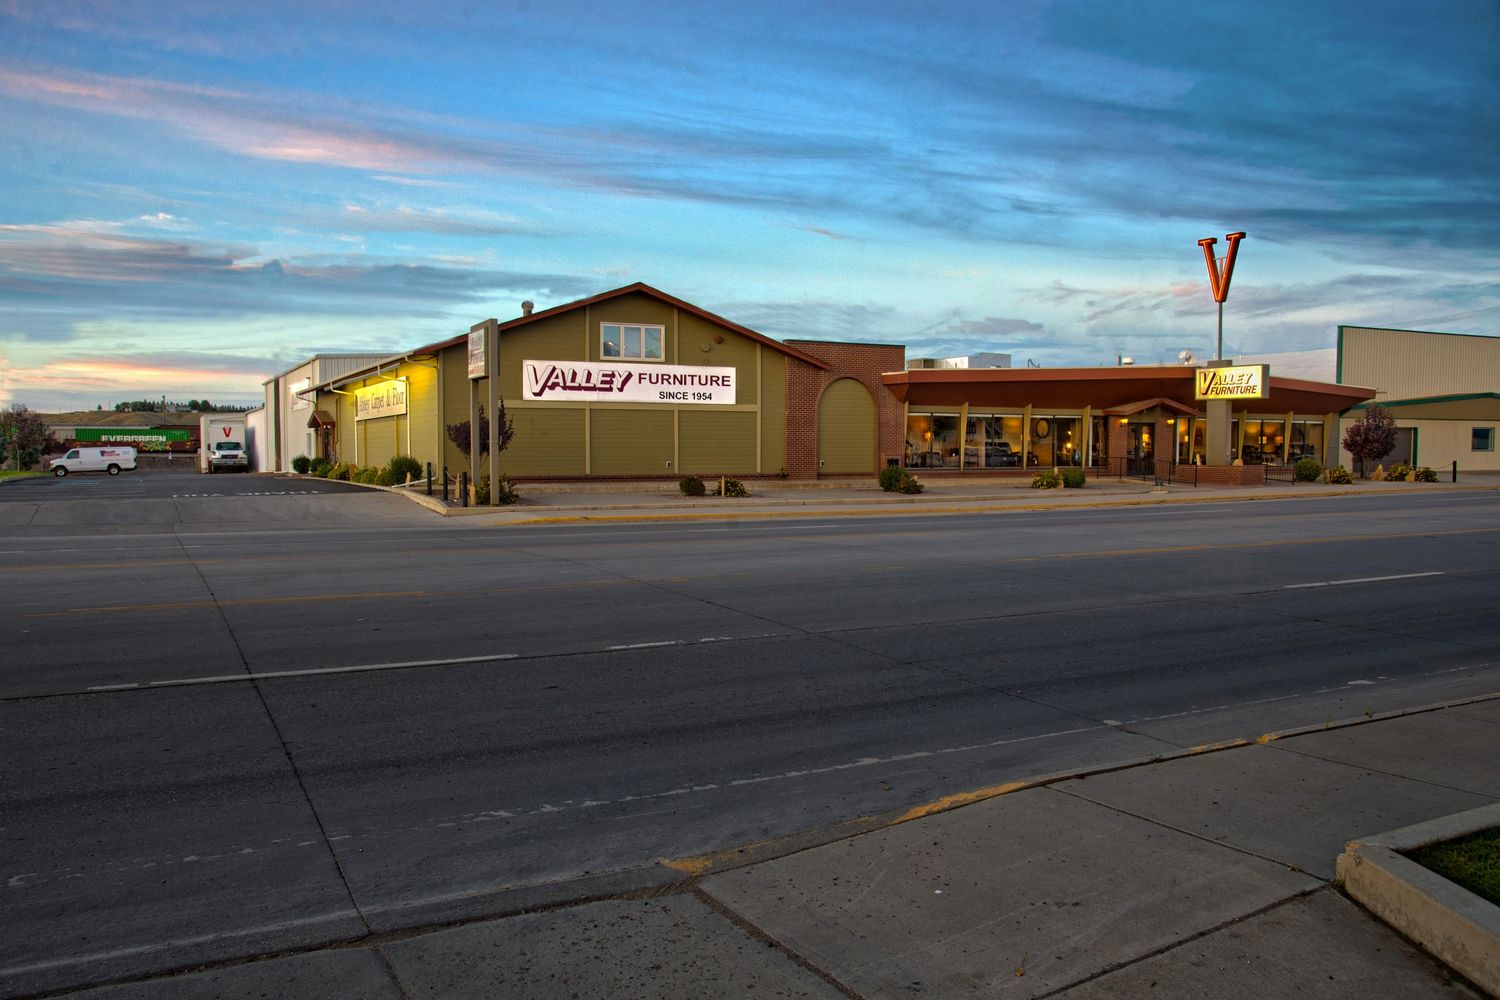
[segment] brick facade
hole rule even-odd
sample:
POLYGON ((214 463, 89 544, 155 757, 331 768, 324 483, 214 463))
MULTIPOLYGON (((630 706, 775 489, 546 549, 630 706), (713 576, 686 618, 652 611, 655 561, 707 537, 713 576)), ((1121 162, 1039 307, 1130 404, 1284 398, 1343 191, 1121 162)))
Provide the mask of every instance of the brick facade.
POLYGON ((840 378, 854 378, 867 388, 875 404, 878 460, 882 466, 889 457, 900 458, 903 453, 904 429, 904 406, 880 381, 880 374, 904 370, 906 349, 902 346, 795 340, 786 340, 787 345, 830 364, 829 370, 821 370, 794 358, 788 358, 787 399, 787 473, 794 478, 816 478, 818 474, 818 407, 823 390, 840 378))

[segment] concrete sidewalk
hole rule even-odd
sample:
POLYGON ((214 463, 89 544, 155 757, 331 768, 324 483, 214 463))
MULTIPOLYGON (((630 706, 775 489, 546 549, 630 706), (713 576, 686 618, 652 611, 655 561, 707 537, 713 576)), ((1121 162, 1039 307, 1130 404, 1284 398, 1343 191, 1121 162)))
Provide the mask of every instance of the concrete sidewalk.
POLYGON ((435 512, 476 524, 513 525, 541 523, 785 518, 991 512, 1173 503, 1197 503, 1490 490, 1500 488, 1500 474, 1467 473, 1456 483, 1395 483, 1360 481, 1346 486, 1312 483, 1274 482, 1264 486, 1236 487, 1156 485, 1149 481, 1110 478, 1090 479, 1083 489, 1033 490, 1027 477, 931 477, 924 479, 925 492, 914 496, 882 492, 871 477, 809 481, 777 480, 747 481, 751 498, 685 497, 674 482, 640 481, 581 483, 520 483, 517 488, 523 502, 513 507, 463 507, 417 490, 397 490, 435 512))
POLYGON ((650 896, 599 900, 110 987, 77 994, 90 1000, 269 997, 473 998, 488 997, 1057 997, 1080 1000, 1127 997, 1472 998, 1480 994, 1344 896, 1333 883, 1335 859, 1351 839, 1500 801, 1500 701, 1497 697, 1379 717, 1063 775, 1031 777, 864 822, 855 836, 826 831, 800 844, 756 845, 662 866, 676 877, 650 896))

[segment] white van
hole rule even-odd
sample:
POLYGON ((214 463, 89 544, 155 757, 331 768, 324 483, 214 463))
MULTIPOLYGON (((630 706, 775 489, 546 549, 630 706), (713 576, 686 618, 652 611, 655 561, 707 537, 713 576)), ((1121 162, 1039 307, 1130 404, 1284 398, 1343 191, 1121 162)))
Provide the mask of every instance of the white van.
POLYGON ((80 447, 72 449, 61 457, 50 461, 49 466, 54 475, 61 477, 73 472, 105 471, 112 476, 117 475, 123 470, 135 470, 137 466, 137 453, 133 447, 80 447))

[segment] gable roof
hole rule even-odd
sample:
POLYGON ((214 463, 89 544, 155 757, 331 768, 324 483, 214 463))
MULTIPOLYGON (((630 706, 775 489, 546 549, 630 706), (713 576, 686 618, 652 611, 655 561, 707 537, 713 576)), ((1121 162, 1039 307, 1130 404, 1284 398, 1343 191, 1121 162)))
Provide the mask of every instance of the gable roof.
MULTIPOLYGON (((545 319, 633 294, 641 294, 693 315, 821 370, 826 370, 831 367, 827 362, 751 329, 703 309, 642 282, 634 283, 499 323, 498 330, 502 334, 545 319)), ((467 343, 469 333, 465 333, 409 351, 388 356, 378 363, 340 376, 324 385, 342 384, 362 377, 398 360, 418 355, 429 355, 467 343)))

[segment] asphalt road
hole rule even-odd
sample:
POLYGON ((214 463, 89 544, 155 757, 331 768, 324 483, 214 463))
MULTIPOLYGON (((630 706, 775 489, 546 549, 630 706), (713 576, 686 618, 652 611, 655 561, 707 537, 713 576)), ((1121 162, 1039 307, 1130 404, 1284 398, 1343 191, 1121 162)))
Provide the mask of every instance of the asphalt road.
POLYGON ((0 514, 0 762, 0 997, 655 885, 678 874, 662 863, 791 835, 1021 777, 1500 689, 1500 492, 1481 492, 956 516, 489 529, 438 519, 391 495, 139 498, 132 519, 110 521, 123 499, 70 510, 34 503, 24 524, 0 514))

